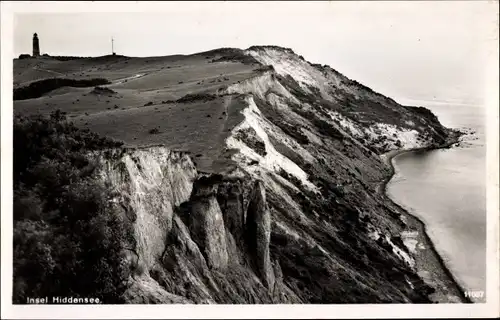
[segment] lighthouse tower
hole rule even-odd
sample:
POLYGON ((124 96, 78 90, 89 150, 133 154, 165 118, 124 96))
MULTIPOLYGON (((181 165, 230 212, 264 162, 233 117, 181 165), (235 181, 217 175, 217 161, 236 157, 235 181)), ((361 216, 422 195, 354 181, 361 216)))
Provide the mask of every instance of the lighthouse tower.
POLYGON ((38 33, 34 33, 33 38, 33 57, 36 57, 40 56, 39 41, 37 34, 38 33))

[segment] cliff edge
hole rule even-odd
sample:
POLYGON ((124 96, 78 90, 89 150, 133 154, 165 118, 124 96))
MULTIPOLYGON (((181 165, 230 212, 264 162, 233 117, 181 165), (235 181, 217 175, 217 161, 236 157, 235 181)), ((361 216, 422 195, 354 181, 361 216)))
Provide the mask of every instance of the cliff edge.
MULTIPOLYGON (((93 179, 106 186, 111 195, 109 214, 115 215, 128 226, 132 236, 121 241, 120 250, 125 272, 115 275, 122 285, 121 299, 129 303, 432 303, 432 295, 441 291, 441 301, 460 301, 461 295, 453 285, 444 288, 432 287, 433 279, 423 279, 414 252, 404 237, 412 230, 405 218, 406 213, 378 190, 392 172, 381 156, 389 151, 438 147, 455 138, 457 133, 444 127, 428 109, 401 105, 327 66, 312 64, 289 49, 271 46, 255 46, 244 50, 228 48, 187 56, 149 58, 149 63, 140 63, 140 58, 121 57, 116 61, 92 68, 131 70, 127 78, 111 79, 106 86, 114 91, 108 97, 90 96, 85 88, 71 88, 16 102, 15 109, 20 114, 45 113, 63 100, 75 102, 68 109, 68 119, 75 125, 124 142, 125 146, 87 153, 96 165, 93 179), (174 69, 192 66, 183 75, 174 69), (115 99, 127 106, 114 108, 115 99)), ((50 62, 67 78, 74 60, 50 62)), ((93 75, 107 79, 110 73, 93 70, 93 75)), ((437 272, 435 277, 448 277, 444 272, 437 272)))

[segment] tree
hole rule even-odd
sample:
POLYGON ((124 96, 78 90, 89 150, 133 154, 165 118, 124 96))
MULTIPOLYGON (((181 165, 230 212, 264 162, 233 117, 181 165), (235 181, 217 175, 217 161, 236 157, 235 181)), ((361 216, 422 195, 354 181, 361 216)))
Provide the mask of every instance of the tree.
POLYGON ((26 296, 54 296, 97 297, 106 303, 114 303, 119 302, 124 289, 120 275, 124 274, 120 256, 121 247, 130 226, 120 219, 108 203, 109 191, 93 174, 94 166, 86 156, 89 151, 120 147, 121 143, 100 137, 87 130, 81 130, 65 121, 65 113, 58 110, 48 118, 40 117, 28 118, 16 117, 14 123, 14 290, 13 298, 14 303, 26 303, 26 296))

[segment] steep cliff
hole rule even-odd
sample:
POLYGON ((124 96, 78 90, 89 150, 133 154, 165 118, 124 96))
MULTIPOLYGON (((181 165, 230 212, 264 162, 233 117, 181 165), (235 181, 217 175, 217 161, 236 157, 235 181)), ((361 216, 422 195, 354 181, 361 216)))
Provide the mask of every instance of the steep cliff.
POLYGON ((234 105, 226 103, 220 120, 232 113, 238 113, 238 122, 224 128, 223 148, 211 150, 218 164, 205 171, 198 168, 194 154, 162 146, 118 149, 91 154, 99 162, 97 178, 115 195, 109 201, 132 228, 133 236, 122 244, 123 262, 129 271, 122 279, 126 287, 124 299, 132 303, 392 303, 430 302, 434 289, 424 282, 417 269, 414 255, 401 239, 409 231, 404 218, 404 212, 385 197, 379 188, 391 172, 381 155, 392 150, 438 146, 453 138, 456 133, 443 127, 428 109, 403 106, 346 77, 329 67, 309 63, 289 49, 266 46, 243 50, 229 49, 216 53, 222 56, 212 62, 223 65, 233 61, 260 65, 251 76, 217 88, 209 94, 239 101, 244 105, 233 110, 234 105))

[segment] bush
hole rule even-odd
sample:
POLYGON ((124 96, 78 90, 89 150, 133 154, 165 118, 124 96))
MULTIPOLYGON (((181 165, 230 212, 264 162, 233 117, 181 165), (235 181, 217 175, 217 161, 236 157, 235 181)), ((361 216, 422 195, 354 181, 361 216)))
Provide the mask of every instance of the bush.
POLYGON ((158 128, 153 128, 149 130, 148 133, 151 134, 159 134, 160 132, 158 128))
POLYGON ((256 64, 259 65, 260 63, 253 57, 249 55, 245 54, 240 50, 234 48, 232 52, 225 52, 223 56, 217 59, 212 59, 211 61, 212 63, 219 62, 238 62, 243 64, 250 65, 256 64))
POLYGON ((80 80, 61 78, 51 78, 49 79, 45 79, 33 82, 26 86, 14 89, 14 95, 13 100, 21 100, 37 98, 51 91, 65 86, 76 87, 93 87, 91 86, 110 84, 109 80, 101 78, 90 79, 86 80, 80 80))
MULTIPOLYGON (((341 140, 344 138, 343 134, 331 124, 325 121, 318 117, 316 113, 309 110, 304 110, 299 107, 301 106, 292 106, 293 110, 304 118, 310 121, 318 130, 321 134, 341 140)), ((326 113, 325 116, 329 116, 326 113)))
POLYGON ((258 154, 263 157, 265 157, 267 153, 266 151, 265 144, 258 136, 254 129, 252 127, 240 130, 236 133, 235 138, 240 140, 245 143, 248 147, 252 149, 258 154))
POLYGON ((268 71, 270 72, 275 71, 275 68, 271 65, 266 65, 259 67, 253 70, 255 72, 268 72, 268 71))
POLYGON ((302 187, 302 184, 301 180, 294 176, 288 173, 288 172, 281 168, 280 167, 277 173, 279 174, 279 175, 293 184, 297 187, 300 188, 302 187))
POLYGON ((87 153, 92 150, 119 147, 121 143, 102 138, 86 130, 80 130, 65 121, 64 113, 57 111, 48 118, 37 117, 31 118, 15 117, 14 124, 14 212, 13 303, 26 303, 26 297, 64 296, 83 297, 96 297, 105 303, 121 303, 121 295, 124 289, 120 276, 125 271, 120 263, 120 251, 129 227, 112 209, 107 200, 110 196, 109 192, 93 175, 95 165, 87 157, 87 153))
POLYGON ((201 102, 206 102, 211 101, 217 98, 217 96, 209 93, 196 93, 194 94, 188 94, 176 100, 175 102, 182 103, 201 102))
POLYGON ((315 118, 314 120, 313 118, 313 123, 318 129, 321 134, 332 137, 338 139, 343 139, 343 136, 341 132, 333 126, 327 122, 321 119, 317 118, 315 118))
POLYGON ((71 56, 53 56, 50 58, 52 58, 59 61, 65 61, 76 60, 89 59, 89 57, 85 57, 71 56))
POLYGON ((107 95, 111 95, 116 93, 117 92, 109 88, 105 87, 96 86, 91 92, 91 94, 98 94, 107 95))
POLYGON ((254 96, 254 100, 258 107, 265 116, 265 117, 269 119, 284 132, 291 137, 295 139, 298 143, 302 145, 306 145, 309 143, 309 139, 302 133, 301 126, 294 126, 289 124, 283 120, 283 116, 278 112, 264 100, 254 96))

